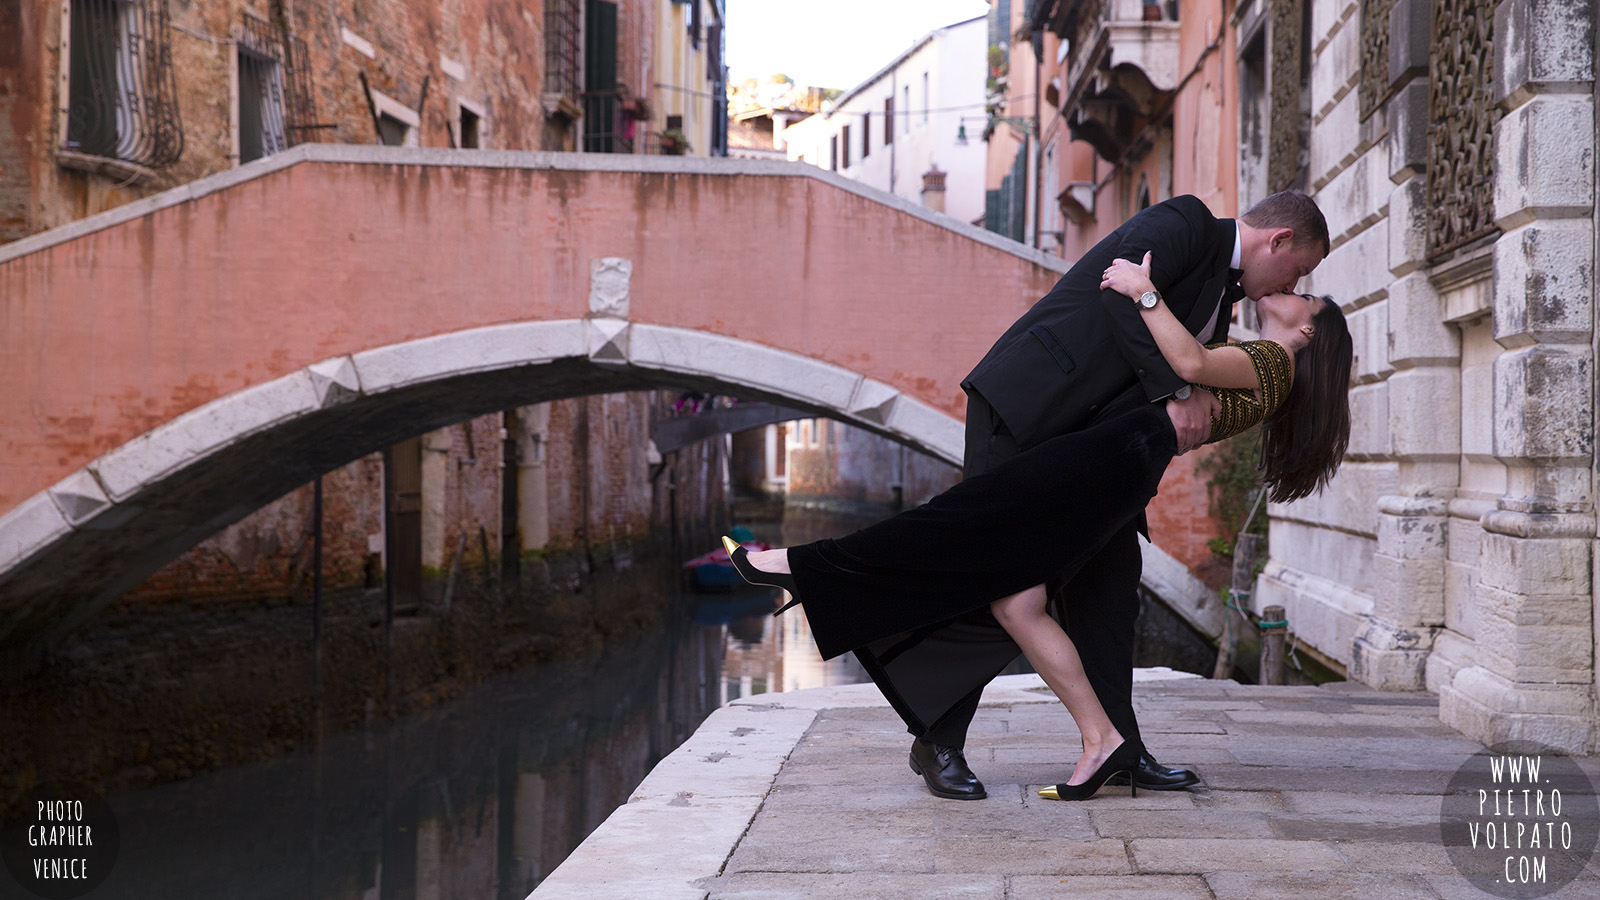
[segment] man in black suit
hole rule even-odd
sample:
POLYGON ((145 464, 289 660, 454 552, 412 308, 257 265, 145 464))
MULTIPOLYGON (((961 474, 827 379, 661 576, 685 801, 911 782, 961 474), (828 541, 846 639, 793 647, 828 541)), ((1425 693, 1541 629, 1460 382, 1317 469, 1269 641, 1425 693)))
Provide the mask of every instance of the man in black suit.
MULTIPOLYGON (((1171 311, 1206 343, 1225 341, 1235 301, 1289 291, 1325 257, 1330 247, 1326 223, 1312 199, 1297 192, 1282 192, 1265 199, 1237 220, 1215 218, 1198 197, 1179 196, 1141 211, 1090 250, 998 340, 961 386, 969 393, 964 474, 968 477, 991 470, 1006 459, 1053 437, 1087 427, 1110 401, 1137 386, 1149 402, 1165 402, 1183 453, 1196 448, 1209 436, 1211 416, 1220 406, 1212 393, 1192 390, 1163 359, 1135 304, 1119 293, 1100 289, 1102 274, 1115 258, 1138 262, 1152 251, 1152 280, 1171 311)), ((1136 535, 1148 535, 1143 515, 1120 531, 1068 584, 1050 586, 1056 613, 1078 650, 1091 683, 1115 727, 1128 740, 1140 737, 1131 701, 1132 653, 1141 557, 1136 535)), ((911 762, 937 796, 976 800, 987 795, 961 752, 981 692, 975 692, 913 743, 911 762)), ((1134 776, 1142 789, 1178 789, 1199 781, 1192 771, 1161 767, 1147 751, 1134 776)), ((1008 637, 990 637, 995 653, 1005 656, 1008 637)), ((1019 651, 1010 643, 1008 660, 1019 651)))

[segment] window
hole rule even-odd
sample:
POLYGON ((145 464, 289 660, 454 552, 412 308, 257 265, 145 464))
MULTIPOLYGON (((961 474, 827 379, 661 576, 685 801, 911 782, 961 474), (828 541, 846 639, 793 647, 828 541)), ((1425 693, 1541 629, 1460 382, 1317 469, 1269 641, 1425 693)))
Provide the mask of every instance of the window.
POLYGON ((455 128, 456 146, 462 149, 479 149, 485 147, 484 140, 483 109, 464 100, 457 100, 458 114, 455 128))
POLYGON ((376 90, 369 90, 370 96, 380 143, 389 146, 418 146, 416 131, 420 126, 420 117, 417 112, 394 99, 376 90))
POLYGON ((688 32, 693 48, 697 50, 700 49, 702 33, 702 19, 701 0, 690 0, 690 19, 688 27, 688 32))
POLYGON ((562 116, 570 120, 577 119, 581 111, 576 102, 581 88, 582 0, 547 0, 545 12, 545 75, 544 92, 547 114, 562 116))
POLYGON ((861 142, 861 156, 863 160, 870 154, 870 114, 863 114, 861 120, 862 137, 861 142))
POLYGON ((63 150, 123 160, 156 169, 170 166, 180 158, 184 139, 179 117, 168 36, 167 6, 164 0, 70 0, 68 43, 68 107, 63 150))
POLYGON ((378 122, 378 130, 381 144, 388 146, 402 146, 406 144, 409 133, 409 126, 398 119, 388 115, 380 114, 378 122))
POLYGON ((838 171, 840 167, 839 158, 839 140, 837 136, 830 137, 830 168, 834 171, 838 171))
POLYGON ((911 94, 911 87, 908 83, 903 90, 903 117, 900 130, 904 133, 909 133, 910 119, 910 114, 912 109, 911 94))
POLYGON ((891 96, 884 99, 884 141, 885 145, 892 144, 894 139, 894 98, 891 96))
POLYGON ((841 154, 839 165, 841 169, 848 168, 850 164, 850 125, 844 125, 841 129, 841 135, 839 139, 841 154))
POLYGON ((618 4, 604 0, 588 0, 585 18, 585 50, 583 138, 582 149, 587 152, 631 152, 631 139, 624 139, 620 133, 622 112, 616 77, 618 54, 617 23, 618 4))
POLYGON ((238 88, 238 162, 244 163, 283 151, 290 146, 285 122, 284 77, 281 63, 282 47, 277 31, 265 22, 246 14, 237 48, 238 88))
POLYGON ((930 97, 930 90, 929 73, 925 71, 922 75, 923 98, 922 111, 922 122, 927 123, 929 119, 929 109, 931 104, 930 97))

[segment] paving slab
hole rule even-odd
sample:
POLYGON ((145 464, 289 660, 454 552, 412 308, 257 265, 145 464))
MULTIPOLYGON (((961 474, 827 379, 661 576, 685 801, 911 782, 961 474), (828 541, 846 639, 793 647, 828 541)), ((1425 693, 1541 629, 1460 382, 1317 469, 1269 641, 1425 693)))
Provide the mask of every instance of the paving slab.
POLYGON ((1254 840, 1242 841, 1200 836, 1181 838, 1140 838, 1132 840, 1130 847, 1138 872, 1175 874, 1226 871, 1295 872, 1326 871, 1347 871, 1349 867, 1344 858, 1331 843, 1311 840, 1254 840))
MULTIPOLYGON (((1005 676, 986 692, 965 751, 990 796, 966 803, 933 797, 906 763, 910 739, 899 719, 869 684, 746 697, 713 714, 688 742, 662 761, 627 802, 532 893, 534 900, 565 897, 736 898, 990 898, 1101 897, 1113 900, 1236 900, 1242 898, 1341 900, 1453 900, 1483 896, 1454 867, 1438 836, 1441 795, 1456 769, 1483 746, 1440 724, 1433 695, 1377 692, 1360 685, 1260 687, 1143 669, 1136 674, 1135 702, 1147 743, 1162 763, 1196 768, 1202 784, 1175 792, 1105 788, 1087 802, 1043 800, 1036 791, 1067 776, 1081 743, 1067 713, 1035 676, 1005 676)), ((1548 895, 1556 900, 1600 899, 1600 860, 1592 860, 1577 882, 1548 895)), ((1600 782, 1600 760, 1587 756, 1577 764, 1600 782)))
POLYGON ((1353 873, 1334 878, 1319 874, 1248 872, 1227 871, 1208 874, 1206 880, 1216 900, 1361 900, 1456 900, 1460 895, 1438 893, 1433 885, 1422 877, 1353 873))
POLYGON ((1019 876, 1010 878, 1008 900, 1059 900, 1063 898, 1096 898, 1100 900, 1213 900, 1213 894, 1203 879, 1197 876, 1108 876, 1074 875, 1057 877, 1019 876))

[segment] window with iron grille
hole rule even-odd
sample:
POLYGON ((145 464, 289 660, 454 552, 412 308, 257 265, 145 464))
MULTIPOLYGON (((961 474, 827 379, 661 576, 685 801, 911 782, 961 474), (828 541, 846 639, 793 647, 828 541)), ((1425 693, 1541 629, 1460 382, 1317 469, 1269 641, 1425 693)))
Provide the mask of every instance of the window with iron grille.
MULTIPOLYGON (((247 14, 243 18, 238 44, 239 108, 239 147, 241 163, 276 153, 314 138, 319 130, 334 128, 332 124, 318 123, 307 61, 308 51, 305 41, 286 32, 281 26, 247 14)), ((283 22, 281 5, 273 3, 272 11, 275 21, 283 22)))
POLYGON ((545 94, 566 98, 575 102, 581 90, 581 62, 583 9, 581 0, 547 0, 545 21, 546 37, 545 94))
POLYGON ((169 167, 180 158, 184 142, 173 75, 165 0, 70 0, 68 54, 68 107, 64 150, 117 159, 153 168, 169 167))
POLYGON ((239 162, 244 163, 283 151, 289 146, 285 117, 284 83, 282 61, 282 44, 277 29, 247 14, 237 47, 238 67, 238 116, 239 162))

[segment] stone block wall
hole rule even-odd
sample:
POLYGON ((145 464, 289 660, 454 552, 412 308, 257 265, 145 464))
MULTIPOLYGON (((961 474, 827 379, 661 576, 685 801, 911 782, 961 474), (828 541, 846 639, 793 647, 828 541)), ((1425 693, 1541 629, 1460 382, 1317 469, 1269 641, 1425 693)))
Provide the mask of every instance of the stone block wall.
POLYGON ((1355 347, 1350 451, 1339 475, 1322 496, 1273 509, 1272 554, 1254 603, 1282 603, 1297 637, 1346 666, 1351 677, 1379 688, 1437 690, 1443 720, 1480 740, 1533 739, 1567 751, 1595 750, 1594 434, 1595 8, 1591 0, 1502 0, 1454 5, 1426 0, 1334 0, 1312 4, 1310 187, 1329 220, 1333 251, 1302 288, 1333 295, 1347 312, 1355 347), (1353 65, 1365 53, 1380 69, 1353 65))

